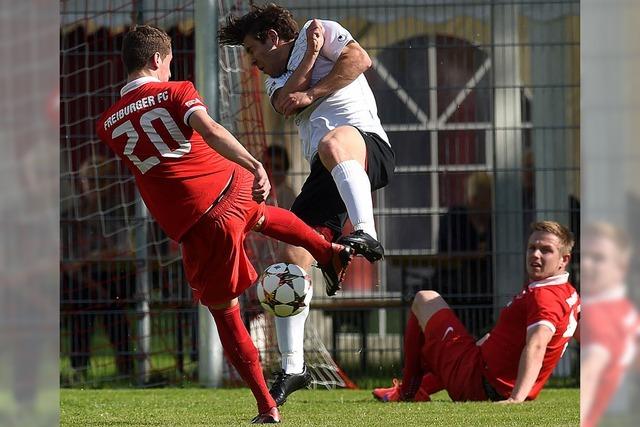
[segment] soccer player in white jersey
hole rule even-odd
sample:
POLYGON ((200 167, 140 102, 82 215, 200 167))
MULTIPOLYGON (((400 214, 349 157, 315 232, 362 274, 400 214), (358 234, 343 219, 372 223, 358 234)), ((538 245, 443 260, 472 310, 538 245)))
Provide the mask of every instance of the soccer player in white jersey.
MULTIPOLYGON (((219 32, 219 44, 224 45, 243 45, 253 64, 268 76, 265 83, 268 96, 274 109, 285 116, 293 116, 298 129, 304 155, 311 165, 311 171, 291 209, 299 217, 331 241, 343 242, 372 262, 382 259, 384 251, 378 240, 374 222, 371 192, 387 185, 395 167, 395 156, 378 117, 375 99, 363 73, 373 64, 367 53, 339 23, 325 20, 309 20, 300 31, 290 11, 273 4, 262 6, 253 6, 250 12, 241 17, 230 17, 219 32), (348 215, 355 231, 347 236, 340 236, 348 215)), ((270 391, 277 403, 282 405, 290 393, 307 385, 312 380, 303 361, 304 326, 308 313, 307 309, 297 316, 276 319, 278 343, 282 358, 282 369, 270 391)), ((306 251, 287 246, 285 257, 287 261, 308 269, 314 260, 306 251)), ((332 296, 340 289, 338 281, 327 280, 327 295, 332 296)))

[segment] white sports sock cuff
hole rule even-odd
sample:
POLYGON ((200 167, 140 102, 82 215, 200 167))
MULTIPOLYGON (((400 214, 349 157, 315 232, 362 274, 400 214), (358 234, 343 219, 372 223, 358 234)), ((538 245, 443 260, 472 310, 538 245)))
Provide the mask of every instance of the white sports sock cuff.
POLYGON ((290 374, 298 374, 302 373, 304 366, 304 354, 301 352, 292 352, 290 353, 285 353, 281 355, 281 366, 285 373, 290 374))
POLYGON ((337 164, 331 171, 331 174, 334 180, 345 179, 352 177, 355 174, 360 174, 364 169, 360 163, 356 160, 348 160, 337 164))

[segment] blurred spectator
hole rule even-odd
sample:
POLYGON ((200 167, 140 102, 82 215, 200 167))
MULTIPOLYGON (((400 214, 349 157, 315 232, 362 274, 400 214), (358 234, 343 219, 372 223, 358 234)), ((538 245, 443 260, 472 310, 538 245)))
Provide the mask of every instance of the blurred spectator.
POLYGON ((271 145, 266 148, 264 152, 263 162, 272 185, 272 191, 267 203, 281 207, 285 209, 290 209, 296 197, 296 192, 286 183, 286 178, 290 168, 290 160, 287 150, 283 146, 275 145, 271 145))
POLYGON ((127 221, 132 214, 126 205, 116 201, 119 187, 116 181, 116 163, 113 159, 97 156, 82 163, 79 169, 80 195, 75 216, 63 215, 62 227, 63 241, 69 242, 69 247, 62 248, 61 316, 68 329, 70 340, 70 359, 74 380, 81 380, 89 367, 92 338, 96 320, 100 318, 115 353, 116 368, 119 375, 130 376, 133 370, 130 340, 130 328, 127 312, 131 306, 135 288, 135 272, 133 247, 127 221))
POLYGON ((477 336, 481 335, 485 328, 492 323, 493 304, 492 285, 492 216, 493 198, 492 179, 490 175, 484 172, 475 172, 468 177, 466 185, 466 206, 452 206, 447 213, 441 217, 438 233, 438 251, 440 255, 435 282, 438 289, 451 303, 456 313, 471 333, 477 336))
POLYGON ((586 427, 597 425, 607 410, 614 402, 620 406, 624 406, 623 400, 627 402, 630 397, 628 392, 618 398, 614 397, 634 359, 640 325, 637 311, 626 295, 627 289, 626 283, 631 253, 631 243, 623 231, 607 223, 595 223, 587 226, 583 233, 581 268, 582 308, 579 331, 579 336, 581 343, 581 425, 586 427))
POLYGON ((475 172, 468 177, 466 185, 466 206, 454 206, 441 218, 438 237, 438 246, 439 252, 463 252, 467 251, 482 252, 491 251, 491 217, 493 202, 492 179, 486 172, 475 172))

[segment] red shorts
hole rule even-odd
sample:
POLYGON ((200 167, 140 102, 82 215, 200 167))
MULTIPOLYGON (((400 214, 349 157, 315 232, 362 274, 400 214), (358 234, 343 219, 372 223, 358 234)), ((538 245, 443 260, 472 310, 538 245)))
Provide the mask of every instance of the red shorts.
POLYGON ((451 399, 455 401, 475 401, 488 400, 484 391, 482 380, 482 361, 480 349, 475 343, 474 339, 459 320, 451 309, 442 309, 433 314, 425 328, 425 342, 422 349, 422 360, 426 371, 434 374, 441 380, 451 399))
POLYGON ((264 203, 258 204, 252 198, 253 175, 241 167, 237 167, 225 195, 217 204, 200 218, 185 234, 181 242, 183 263, 187 279, 193 292, 194 298, 206 306, 221 304, 236 298, 255 282, 257 274, 246 253, 244 246, 245 235, 252 229, 264 213, 265 207, 264 203))

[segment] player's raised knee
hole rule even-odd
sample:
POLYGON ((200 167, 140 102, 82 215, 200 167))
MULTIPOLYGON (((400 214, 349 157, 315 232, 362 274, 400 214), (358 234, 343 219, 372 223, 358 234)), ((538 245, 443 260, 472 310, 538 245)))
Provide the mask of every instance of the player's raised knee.
POLYGON ((416 295, 414 299, 414 305, 417 304, 423 304, 428 303, 437 299, 442 299, 441 295, 437 292, 432 290, 422 290, 424 291, 419 291, 416 295))
POLYGON ((446 304, 441 296, 438 292, 430 290, 425 290, 418 292, 414 298, 412 305, 412 309, 422 309, 428 306, 432 305, 436 303, 441 303, 446 304))
POLYGON ((341 147, 340 146, 340 142, 336 136, 332 134, 328 134, 321 140, 318 146, 318 153, 321 159, 325 160, 328 159, 334 160, 339 159, 341 147))

